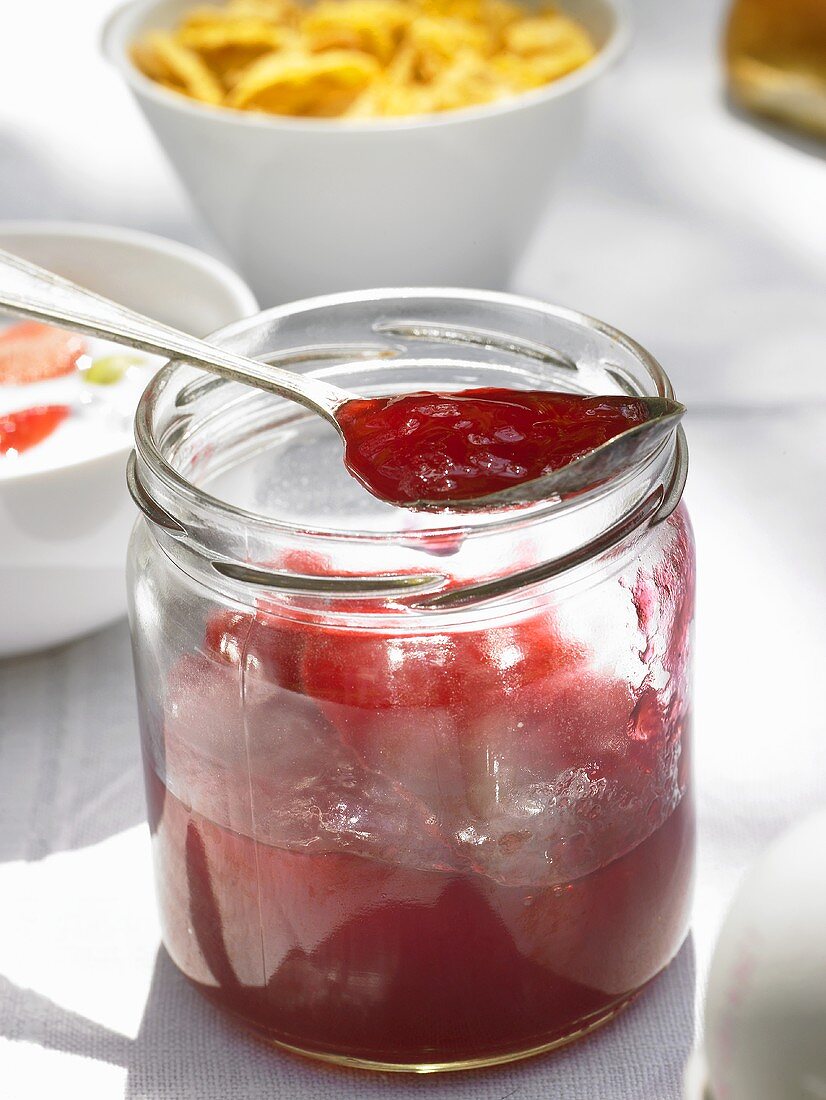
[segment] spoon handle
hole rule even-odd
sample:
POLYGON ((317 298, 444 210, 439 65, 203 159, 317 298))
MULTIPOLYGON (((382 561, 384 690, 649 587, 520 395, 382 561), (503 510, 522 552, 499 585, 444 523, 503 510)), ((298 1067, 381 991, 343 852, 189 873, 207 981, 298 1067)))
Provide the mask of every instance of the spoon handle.
POLYGON ((295 401, 335 422, 335 410, 352 395, 321 380, 288 371, 224 350, 142 315, 10 253, 0 250, 0 312, 7 312, 57 325, 89 336, 103 338, 170 359, 182 360, 231 381, 243 383, 295 401))

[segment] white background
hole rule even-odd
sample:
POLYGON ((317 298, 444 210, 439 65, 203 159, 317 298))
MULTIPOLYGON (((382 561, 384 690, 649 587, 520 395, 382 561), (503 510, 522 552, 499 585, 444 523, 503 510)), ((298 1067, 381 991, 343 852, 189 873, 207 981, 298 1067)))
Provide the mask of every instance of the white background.
MULTIPOLYGON (((331 1073, 268 1052, 204 1006, 158 951, 127 639, 123 623, 68 648, 0 665, 0 1096, 5 1100, 113 1100, 220 1100, 389 1096, 493 1100, 562 1097, 578 1100, 675 1100, 684 1062, 694 1040, 696 1012, 716 931, 743 868, 774 835, 826 797, 826 721, 822 704, 826 629, 826 148, 754 124, 728 107, 721 92, 718 49, 722 11, 718 0, 637 0, 637 39, 624 64, 604 82, 586 147, 568 185, 540 230, 512 288, 593 313, 631 333, 661 359, 687 404, 692 466, 688 495, 699 548, 696 708, 697 780, 700 810, 699 877, 692 938, 658 985, 611 1028, 559 1056, 476 1076, 404 1081, 331 1073)), ((1 0, 0 218, 67 218, 141 227, 212 248, 119 80, 96 55, 96 40, 109 0, 1 0)))

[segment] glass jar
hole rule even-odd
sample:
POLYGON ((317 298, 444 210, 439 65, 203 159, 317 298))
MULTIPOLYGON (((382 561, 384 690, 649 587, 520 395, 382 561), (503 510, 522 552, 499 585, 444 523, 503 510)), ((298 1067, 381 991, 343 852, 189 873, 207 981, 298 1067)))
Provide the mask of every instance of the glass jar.
MULTIPOLYGON (((293 403, 174 364, 155 377, 139 408, 129 484, 141 511, 130 552, 131 618, 151 829, 164 942, 176 965, 205 995, 277 1045, 334 1062, 388 1070, 459 1069, 502 1062, 557 1047, 611 1019, 670 961, 686 935, 695 839, 689 761, 689 662, 694 580, 692 535, 680 498, 687 468, 684 437, 673 435, 621 477, 576 496, 494 513, 423 515, 381 504, 346 474, 335 428, 293 403)), ((414 290, 339 295, 277 308, 223 330, 217 342, 365 394, 482 385, 671 397, 671 386, 654 359, 622 334, 579 314, 504 294, 414 290)))
POLYGON ((822 0, 733 0, 724 42, 729 89, 734 99, 750 110, 826 139, 826 3, 822 0))

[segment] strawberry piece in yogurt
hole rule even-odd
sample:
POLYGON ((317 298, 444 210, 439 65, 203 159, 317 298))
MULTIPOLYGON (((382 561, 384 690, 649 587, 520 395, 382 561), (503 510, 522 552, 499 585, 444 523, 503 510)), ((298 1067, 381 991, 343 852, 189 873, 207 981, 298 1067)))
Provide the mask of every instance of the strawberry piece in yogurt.
POLYGON ((86 351, 85 343, 79 336, 48 325, 27 321, 10 327, 0 333, 0 385, 13 385, 34 383, 70 374, 77 369, 78 360, 86 351))

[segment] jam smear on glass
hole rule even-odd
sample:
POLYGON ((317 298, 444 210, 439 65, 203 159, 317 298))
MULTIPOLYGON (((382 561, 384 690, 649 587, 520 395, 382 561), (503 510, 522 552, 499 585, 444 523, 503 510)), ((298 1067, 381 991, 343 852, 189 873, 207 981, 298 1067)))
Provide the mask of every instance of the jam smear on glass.
POLYGON ((587 396, 561 392, 479 388, 449 393, 426 392, 348 401, 335 414, 345 440, 345 462, 351 474, 376 496, 393 504, 410 505, 421 501, 466 500, 501 491, 565 466, 650 417, 645 403, 628 396, 587 396))

